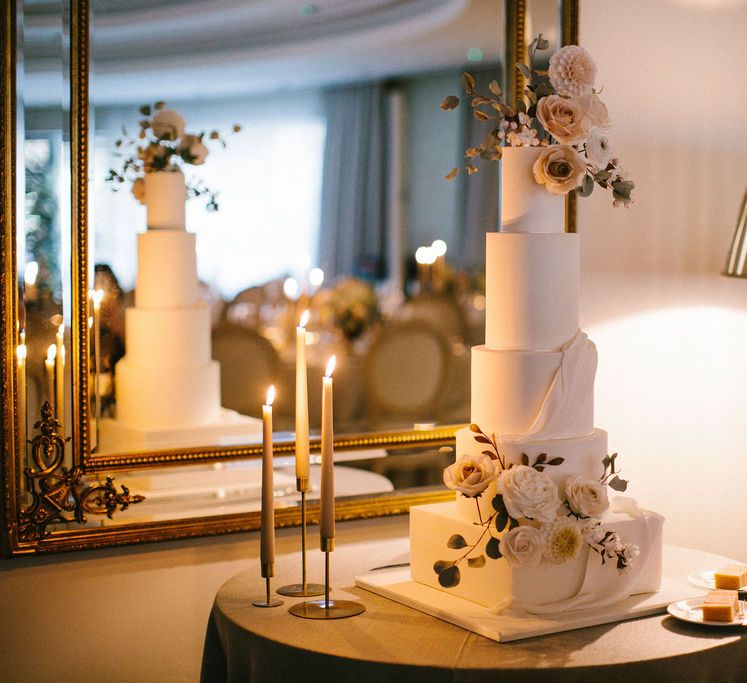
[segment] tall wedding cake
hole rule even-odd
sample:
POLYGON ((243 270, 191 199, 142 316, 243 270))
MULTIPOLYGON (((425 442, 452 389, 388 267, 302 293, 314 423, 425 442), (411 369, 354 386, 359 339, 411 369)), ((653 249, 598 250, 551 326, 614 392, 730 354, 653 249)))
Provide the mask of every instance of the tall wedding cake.
POLYGON ((179 171, 145 173, 144 186, 148 230, 137 235, 138 268, 136 278, 135 307, 125 310, 125 355, 115 366, 116 420, 104 420, 102 427, 102 447, 175 445, 195 440, 203 445, 224 438, 251 436, 260 433, 261 421, 221 407, 220 365, 211 356, 211 324, 209 308, 199 295, 196 264, 195 235, 185 230, 185 211, 186 191, 184 175, 179 171))
POLYGON ((486 293, 487 299, 485 344, 472 348, 471 426, 456 433, 456 463, 445 470, 444 481, 457 490, 456 501, 411 508, 411 574, 416 581, 497 610, 510 608, 536 614, 550 614, 611 604, 634 594, 658 590, 661 578, 662 516, 639 508, 631 498, 608 499, 608 485, 621 491, 626 487, 616 473, 615 456, 608 456, 606 432, 594 427, 593 396, 597 357, 596 347, 579 328, 579 235, 564 232, 564 195, 549 193, 532 172, 534 163, 545 147, 508 147, 503 150, 502 232, 487 233, 486 293))

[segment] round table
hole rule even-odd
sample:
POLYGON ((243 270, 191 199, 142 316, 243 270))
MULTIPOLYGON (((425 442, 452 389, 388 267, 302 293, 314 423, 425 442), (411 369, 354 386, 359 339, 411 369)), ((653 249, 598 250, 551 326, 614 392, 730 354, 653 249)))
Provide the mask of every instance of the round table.
MULTIPOLYGON (((272 609, 253 608, 252 600, 263 595, 264 582, 259 575, 259 567, 230 578, 218 591, 210 618, 205 645, 202 676, 204 681, 408 681, 512 681, 627 680, 656 681, 744 681, 747 676, 747 629, 736 627, 709 628, 681 622, 665 614, 500 644, 354 586, 354 577, 377 566, 407 560, 408 538, 399 537, 338 546, 332 557, 333 586, 332 597, 357 599, 365 604, 366 611, 358 617, 323 622, 294 618, 286 609, 298 600, 286 597, 284 606, 272 609)), ((702 551, 669 547, 664 563, 667 576, 685 576, 694 571, 722 566, 728 560, 702 551)), ((279 556, 274 587, 297 581, 294 571, 299 560, 297 556, 279 556)))

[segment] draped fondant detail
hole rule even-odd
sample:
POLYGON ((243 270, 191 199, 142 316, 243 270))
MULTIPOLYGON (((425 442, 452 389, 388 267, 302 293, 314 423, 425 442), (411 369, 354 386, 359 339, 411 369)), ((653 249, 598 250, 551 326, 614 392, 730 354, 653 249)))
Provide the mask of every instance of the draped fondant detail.
POLYGON ((578 416, 586 413, 585 407, 593 403, 593 386, 597 365, 597 352, 594 344, 583 331, 579 330, 576 335, 561 348, 561 360, 535 417, 526 431, 521 433, 496 435, 499 442, 519 443, 554 438, 560 435, 582 436, 587 431, 574 433, 574 426, 578 420, 578 416))

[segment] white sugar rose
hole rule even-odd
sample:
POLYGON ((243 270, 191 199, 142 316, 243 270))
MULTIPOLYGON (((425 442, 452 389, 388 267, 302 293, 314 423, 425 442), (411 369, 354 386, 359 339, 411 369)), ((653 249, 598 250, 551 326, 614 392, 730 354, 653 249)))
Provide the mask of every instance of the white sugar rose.
POLYGON ((590 53, 583 47, 576 45, 569 45, 562 48, 550 58, 549 71, 549 76, 551 83, 558 94, 569 97, 579 97, 591 92, 594 85, 597 73, 597 68, 590 53))
POLYGON ((598 169, 603 170, 606 168, 611 159, 611 151, 609 141, 607 137, 601 129, 597 128, 592 128, 589 132, 586 142, 585 150, 587 159, 598 169))
POLYGON ((176 111, 165 109, 160 109, 155 112, 151 119, 151 127, 155 136, 160 139, 175 140, 181 138, 184 133, 185 121, 176 111))
POLYGON ((192 134, 188 134, 183 136, 178 147, 179 154, 183 158, 185 162, 195 165, 200 165, 204 163, 209 151, 207 147, 202 141, 201 137, 192 134))
POLYGON ((598 518, 609 508, 609 503, 606 486, 597 481, 579 475, 567 479, 565 489, 567 501, 572 511, 580 516, 598 518))
POLYGON ((444 483, 448 488, 460 491, 464 496, 475 497, 482 493, 495 478, 496 472, 493 460, 484 454, 477 455, 464 455, 459 457, 456 462, 445 469, 443 475, 444 483))
POLYGON ((144 204, 145 202, 145 183, 143 177, 137 177, 133 182, 131 190, 133 196, 139 203, 144 204))
POLYGON ((505 558, 510 566, 537 567, 542 560, 544 546, 544 536, 541 531, 531 526, 518 526, 505 533, 499 543, 499 550, 503 558, 505 558))
POLYGON ((497 480, 497 490, 503 496, 503 500, 510 516, 516 520, 524 517, 544 522, 548 522, 553 520, 561 503, 558 493, 557 486, 549 476, 529 466, 520 465, 501 472, 497 480))
POLYGON ((597 94, 592 92, 582 96, 577 100, 582 109, 589 120, 591 125, 605 129, 611 127, 611 122, 607 108, 597 94))
POLYGON ((581 106, 576 100, 563 98, 556 95, 549 95, 540 99, 537 104, 536 114, 538 119, 548 133, 562 143, 573 144, 585 139, 589 128, 590 122, 581 106))
POLYGON ((579 187, 586 171, 586 164, 577 151, 569 145, 562 144, 560 145, 552 145, 543 149, 533 166, 533 174, 537 183, 544 184, 550 193, 560 195, 565 194, 579 187))

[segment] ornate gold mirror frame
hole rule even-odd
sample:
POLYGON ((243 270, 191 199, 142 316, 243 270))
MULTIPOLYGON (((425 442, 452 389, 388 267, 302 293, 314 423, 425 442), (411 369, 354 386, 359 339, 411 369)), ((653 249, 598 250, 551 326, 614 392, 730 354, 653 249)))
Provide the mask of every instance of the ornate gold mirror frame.
MULTIPOLYGON (((2 554, 7 555, 35 554, 255 530, 260 524, 259 512, 101 527, 82 526, 88 514, 111 515, 143 499, 110 477, 98 482, 93 475, 104 472, 261 456, 261 446, 160 451, 154 454, 91 456, 88 414, 88 225, 87 214, 88 152, 89 0, 71 0, 70 81, 72 252, 75 256, 72 264, 73 346, 72 361, 73 419, 71 455, 66 463, 65 448, 54 419, 44 408, 37 424, 28 465, 22 458, 20 439, 16 349, 19 343, 16 323, 19 304, 16 233, 16 175, 17 153, 16 130, 17 87, 16 68, 16 2, 4 2, 0 7, 0 21, 5 39, 1 55, 2 98, 0 102, 0 266, 2 358, 1 372, 2 457, 0 461, 2 554)), ((343 520, 404 513, 413 505, 449 499, 454 493, 447 491, 398 491, 373 498, 338 501, 337 518, 343 520)), ((335 442, 336 449, 435 447, 451 443, 457 426, 446 426, 431 430, 389 432, 338 437, 335 442)), ((514 64, 525 51, 525 0, 506 0, 506 64, 514 64)), ((578 0, 564 0, 559 4, 562 44, 577 42, 578 0)), ((276 525, 289 526, 300 524, 300 511, 295 507, 276 509, 276 525)), ((523 84, 509 68, 507 92, 521 92, 523 84)), ((567 230, 575 231, 575 204, 570 199, 567 208, 567 230)), ((275 443, 278 455, 294 453, 293 441, 275 443)), ((319 509, 310 508, 310 521, 314 522, 319 509)), ((320 445, 312 440, 312 451, 320 445)))

